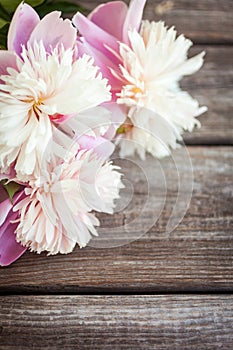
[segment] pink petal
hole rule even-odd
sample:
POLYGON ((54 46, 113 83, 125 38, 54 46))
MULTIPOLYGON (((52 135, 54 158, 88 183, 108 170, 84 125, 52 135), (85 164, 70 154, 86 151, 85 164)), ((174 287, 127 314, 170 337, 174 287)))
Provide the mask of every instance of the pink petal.
POLYGON ((91 136, 83 135, 77 139, 78 144, 80 145, 81 149, 90 150, 92 149, 98 156, 105 158, 109 158, 112 153, 113 153, 115 148, 114 144, 102 137, 97 137, 95 138, 91 136))
POLYGON ((90 13, 88 17, 90 20, 102 29, 108 33, 115 37, 119 40, 122 41, 123 26, 126 18, 128 8, 126 4, 124 2, 120 1, 114 1, 104 4, 100 5, 96 7, 94 11, 90 13))
POLYGON ((8 215, 14 204, 15 205, 17 203, 24 193, 24 191, 19 192, 14 195, 13 200, 13 205, 11 202, 5 190, 1 187, 0 190, 0 200, 1 202, 1 197, 5 199, 6 197, 8 198, 0 203, 0 227, 1 227, 7 218, 8 215), (2 191, 4 192, 1 192, 2 191))
POLYGON ((9 213, 12 208, 13 205, 12 204, 9 199, 9 198, 0 203, 0 227, 2 226, 6 219, 9 213))
POLYGON ((118 105, 118 104, 114 102, 111 102, 103 104, 103 108, 104 107, 111 111, 111 121, 112 121, 111 125, 104 135, 104 138, 111 140, 115 137, 116 131, 119 127, 122 123, 123 124, 126 118, 127 114, 127 108, 122 105, 118 105))
POLYGON ((17 216, 17 214, 11 214, 13 215, 9 218, 8 218, 4 225, 0 228, 0 265, 3 266, 7 266, 9 265, 20 257, 27 249, 20 244, 16 242, 15 231, 17 227, 18 223, 11 224, 9 220, 15 220, 17 216))
POLYGON ((129 44, 128 31, 136 29, 138 31, 140 27, 140 25, 142 18, 144 8, 146 1, 147 0, 131 0, 128 11, 123 28, 123 42, 127 44, 129 44))
MULTIPOLYGON (((0 265, 5 266, 9 265, 16 260, 28 249, 24 247, 20 244, 16 242, 15 230, 16 230, 18 223, 11 223, 11 221, 16 220, 18 216, 18 212, 14 213, 12 210, 13 205, 11 203, 9 199, 8 199, 0 204, 0 265)), ((13 202, 15 205, 24 194, 24 191, 21 191, 14 196, 13 202)))
MULTIPOLYGON (((16 55, 12 52, 7 51, 3 50, 0 50, 0 76, 3 75, 8 75, 7 68, 12 67, 12 68, 16 68, 16 55)), ((4 83, 3 82, 0 78, 0 83, 4 83)))
POLYGON ((24 3, 21 3, 16 10, 11 22, 8 34, 8 50, 15 51, 19 56, 22 50, 22 45, 26 45, 31 33, 37 24, 40 20, 38 15, 33 8, 28 5, 24 3))
POLYGON ((60 17, 62 12, 54 11, 45 16, 35 28, 31 34, 29 41, 31 45, 36 41, 38 42, 42 41, 47 51, 49 52, 59 44, 63 44, 64 49, 73 48, 76 40, 77 31, 72 25, 71 21, 67 19, 65 21, 60 17))
POLYGON ((122 84, 121 83, 118 79, 113 76, 110 69, 111 69, 118 72, 119 71, 119 67, 120 61, 117 65, 112 62, 109 58, 100 51, 96 49, 92 46, 82 37, 77 41, 78 55, 80 57, 84 55, 82 54, 86 54, 94 58, 95 65, 99 67, 102 74, 104 78, 108 79, 110 85, 113 90, 117 90, 117 92, 121 91, 122 84))
POLYGON ((56 124, 61 124, 70 119, 71 117, 72 119, 72 115, 68 115, 56 113, 57 114, 51 115, 49 116, 51 121, 56 124))
MULTIPOLYGON (((9 170, 9 173, 8 174, 2 173, 0 173, 0 181, 5 179, 9 180, 11 180, 9 179, 14 180, 16 176, 16 172, 15 171, 14 166, 11 166, 9 170)), ((1 50, 0 52, 0 57, 1 55, 1 50)))
MULTIPOLYGON (((4 202, 7 198, 8 200, 8 195, 6 191, 3 187, 3 186, 0 185, 0 214, 1 212, 1 206, 2 202, 4 202)), ((1 223, 1 218, 0 221, 1 223)))
POLYGON ((77 13, 73 18, 73 22, 88 43, 96 49, 100 51, 115 63, 117 64, 119 60, 105 47, 108 46, 112 50, 116 52, 119 52, 119 46, 117 42, 117 39, 103 30, 84 16, 80 13, 77 13))

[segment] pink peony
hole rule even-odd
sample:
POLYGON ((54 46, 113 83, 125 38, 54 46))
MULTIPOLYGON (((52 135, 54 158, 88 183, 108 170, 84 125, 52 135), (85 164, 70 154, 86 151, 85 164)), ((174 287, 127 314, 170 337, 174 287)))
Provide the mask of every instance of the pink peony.
POLYGON ((114 204, 115 199, 119 198, 119 191, 123 187, 120 174, 117 167, 96 156, 93 151, 81 151, 75 154, 75 149, 68 151, 64 161, 55 157, 41 169, 41 173, 39 177, 31 177, 28 185, 25 189, 25 197, 14 206, 13 211, 19 212, 18 224, 15 230, 17 241, 21 243, 32 251, 40 252, 46 251, 50 254, 55 254, 59 253, 66 254, 71 252, 77 243, 81 248, 85 247, 93 235, 98 235, 95 226, 99 226, 99 222, 92 211, 109 213, 113 213, 114 204))
POLYGON ((95 129, 93 136, 103 136, 111 124, 111 114, 94 110, 99 105, 112 99, 106 79, 102 79, 97 67, 93 65, 93 59, 86 55, 77 58, 76 41, 77 32, 68 19, 64 20, 60 18, 61 12, 52 12, 40 20, 37 14, 29 5, 21 3, 15 13, 11 23, 8 35, 8 51, 0 51, 0 172, 9 173, 10 167, 14 164, 18 179, 25 181, 35 172, 39 173, 43 158, 50 159, 52 147, 57 156, 63 156, 63 150, 69 147, 74 133, 84 134, 89 133, 89 129, 95 129), (64 128, 71 130, 69 137, 64 131, 64 128), (106 126, 101 129, 102 125, 106 126), (82 130, 77 129, 79 126, 82 130))
POLYGON ((125 122, 118 131, 121 150, 120 154, 124 157, 137 152, 141 158, 145 157, 146 151, 157 157, 162 157, 169 154, 171 148, 177 147, 177 141, 181 140, 183 130, 191 131, 196 125, 200 125, 196 117, 206 111, 206 107, 199 107, 199 103, 187 93, 180 89, 179 82, 183 76, 193 74, 202 66, 204 53, 188 59, 187 54, 192 42, 182 35, 178 36, 174 28, 168 29, 163 22, 157 22, 141 21, 146 0, 131 0, 129 7, 122 1, 110 2, 99 6, 86 18, 78 12, 73 18, 73 22, 78 29, 82 36, 78 40, 78 52, 87 53, 93 56, 102 73, 110 82, 112 89, 112 100, 118 107, 125 118, 125 122))
POLYGON ((103 74, 110 82, 114 102, 117 98, 115 94, 121 90, 123 83, 114 75, 117 71, 120 75, 120 65, 124 63, 120 55, 120 43, 129 43, 128 31, 134 29, 139 30, 141 22, 143 10, 146 0, 132 0, 128 9, 127 5, 122 1, 113 1, 98 6, 87 18, 79 12, 73 17, 73 22, 82 35, 79 39, 78 44, 78 50, 80 54, 88 54, 95 59, 95 62, 103 74))

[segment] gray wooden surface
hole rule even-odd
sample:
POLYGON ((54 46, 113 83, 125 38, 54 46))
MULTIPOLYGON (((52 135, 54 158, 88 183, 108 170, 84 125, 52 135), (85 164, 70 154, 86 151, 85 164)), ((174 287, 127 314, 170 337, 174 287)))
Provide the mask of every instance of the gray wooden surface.
MULTIPOLYGON (((107 233, 100 235, 100 242, 96 247, 89 247, 81 250, 77 247, 73 253, 65 256, 60 255, 48 257, 44 254, 38 255, 30 253, 25 254, 19 261, 10 267, 1 270, 0 283, 2 290, 16 292, 28 291, 47 292, 67 291, 71 292, 126 291, 144 292, 167 291, 229 291, 233 289, 233 242, 232 191, 233 157, 232 148, 226 146, 216 147, 188 147, 193 166, 194 185, 193 194, 188 211, 183 220, 173 233, 165 233, 165 226, 168 220, 177 195, 177 184, 176 171, 169 158, 163 160, 159 162, 150 157, 145 164, 134 158, 137 165, 132 167, 132 163, 128 161, 118 161, 124 170, 125 178, 131 180, 133 172, 134 195, 129 206, 115 215, 101 215, 102 226, 106 228, 107 233), (117 239, 121 241, 122 225, 128 223, 132 223, 132 239, 140 233, 156 213, 164 199, 164 194, 160 180, 161 176, 159 164, 162 164, 167 184, 166 202, 158 222, 151 228, 149 232, 133 243, 114 248, 102 249, 97 247, 104 246, 109 240, 117 245, 117 239), (151 180, 149 191, 149 204, 146 208, 146 212, 141 215, 148 193, 148 184, 151 180), (139 169, 141 164, 146 174, 152 174, 152 179, 146 179, 143 172, 139 169), (116 227, 111 238, 108 234, 108 228, 116 227), (133 220, 139 217, 141 219, 134 224, 133 220)), ((189 164, 183 163, 182 168, 182 186, 185 192, 189 184, 189 164)), ((178 163, 184 162, 182 149, 176 152, 178 163)))
MULTIPOLYGON (((115 160, 123 167, 126 182, 131 183, 131 190, 126 190, 125 195, 130 204, 112 216, 106 215, 99 216, 106 231, 91 246, 81 250, 76 248, 74 252, 66 256, 49 257, 27 253, 11 267, 0 269, 0 349, 177 349, 232 349, 233 303, 233 113, 233 54, 232 19, 233 0, 203 0, 193 1, 185 0, 157 1, 148 0, 144 18, 157 20, 162 18, 170 25, 174 25, 198 44, 191 50, 191 54, 205 50, 207 54, 204 68, 195 75, 184 79, 182 86, 209 108, 208 112, 201 117, 202 128, 191 134, 186 134, 185 139, 193 168, 193 195, 186 214, 177 228, 171 234, 165 231, 178 194, 178 176, 172 159, 167 158, 160 162, 148 157, 144 164, 136 158, 128 161, 115 160), (132 243, 124 245, 123 227, 126 223, 130 225, 132 243), (153 220, 161 208, 161 214, 158 221, 153 225, 153 220), (166 197, 163 185, 165 177, 167 186, 166 197), (148 233, 143 234, 146 226, 151 226, 148 233), (109 242, 116 246, 109 249, 109 242), (146 201, 149 195, 149 205, 146 201)), ((189 162, 182 149, 174 152, 174 158, 180 171, 181 181, 181 204, 186 205, 191 176, 189 162)), ((91 11, 100 1, 88 1, 81 2, 91 11)))
POLYGON ((7 350, 16 349, 97 349, 101 350, 138 349, 203 350, 232 349, 233 337, 232 329, 233 317, 233 296, 212 295, 198 296, 192 295, 122 296, 111 296, 23 296, 5 297, 0 310, 0 316, 2 320, 1 331, 4 335, 0 345, 0 349, 7 350))

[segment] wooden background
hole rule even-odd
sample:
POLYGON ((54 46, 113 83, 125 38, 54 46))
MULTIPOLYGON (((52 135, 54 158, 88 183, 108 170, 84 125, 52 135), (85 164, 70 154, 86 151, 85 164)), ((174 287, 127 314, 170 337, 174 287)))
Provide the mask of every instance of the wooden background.
MULTIPOLYGON (((206 61, 202 70, 194 76, 184 79, 183 84, 192 94, 209 107, 209 111, 201 117, 202 128, 185 137, 193 166, 193 195, 186 216, 173 233, 165 233, 165 227, 177 194, 177 181, 175 171, 170 159, 165 159, 161 162, 167 181, 167 192, 166 203, 159 220, 144 236, 128 245, 105 249, 91 247, 81 250, 77 249, 67 256, 46 257, 43 253, 39 257, 29 252, 10 267, 0 269, 0 349, 176 349, 180 350, 187 349, 233 349, 233 231, 233 118, 232 114, 233 100, 233 35, 233 0, 182 0, 158 1, 148 0, 144 17, 153 20, 163 19, 191 38, 196 44, 191 53, 206 50, 206 61)), ((131 203, 126 209, 111 216, 101 216, 102 224, 106 229, 114 227, 116 240, 121 237, 122 226, 140 215, 147 193, 145 177, 140 169, 141 163, 135 158, 136 166, 129 162, 121 163, 128 178, 134 174, 134 195, 131 203)), ((156 180, 150 191, 150 205, 134 232, 142 230, 151 218, 163 194, 156 180)), ((183 155, 181 150, 176 152, 176 159, 183 172, 182 187, 184 191, 188 184, 189 167, 183 163, 183 155)), ((144 164, 145 170, 154 177, 159 174, 158 162, 149 157, 144 164)), ((84 6, 92 10, 100 1, 82 1, 84 6)))

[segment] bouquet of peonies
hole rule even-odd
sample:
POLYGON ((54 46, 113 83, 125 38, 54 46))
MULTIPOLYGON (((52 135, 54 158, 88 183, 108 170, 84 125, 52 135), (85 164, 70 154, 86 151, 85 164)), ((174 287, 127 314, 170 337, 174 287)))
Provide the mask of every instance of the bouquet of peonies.
POLYGON ((94 212, 113 213, 115 200, 123 186, 119 169, 109 159, 118 143, 121 157, 126 157, 137 153, 143 160, 147 152, 159 158, 170 154, 171 150, 178 146, 183 130, 190 131, 199 124, 196 118, 206 110, 186 92, 181 90, 178 83, 183 76, 192 74, 202 67, 204 52, 188 60, 187 53, 192 43, 182 35, 178 36, 174 28, 168 29, 163 22, 141 21, 145 0, 132 0, 129 7, 122 1, 114 1, 99 6, 87 17, 78 12, 71 21, 67 19, 63 20, 60 12, 54 11, 40 19, 35 10, 26 3, 21 3, 17 8, 9 27, 6 50, 0 50, 0 178, 1 182, 0 225, 0 265, 8 265, 21 256, 27 249, 40 253, 45 250, 48 254, 71 253, 77 243, 80 247, 85 247, 93 235, 97 235, 96 227, 100 224, 94 212))

